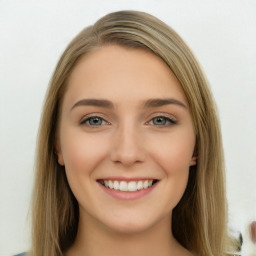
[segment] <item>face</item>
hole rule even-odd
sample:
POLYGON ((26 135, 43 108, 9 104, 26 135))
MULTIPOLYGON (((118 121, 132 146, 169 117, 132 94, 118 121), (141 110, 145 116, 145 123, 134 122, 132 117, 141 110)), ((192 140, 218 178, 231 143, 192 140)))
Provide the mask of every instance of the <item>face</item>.
POLYGON ((58 135, 58 141, 56 147, 59 164, 64 165, 68 181, 72 191, 78 202, 80 213, 80 221, 94 221, 97 225, 121 232, 138 232, 149 228, 164 220, 170 222, 172 210, 180 200, 185 190, 187 184, 190 166, 196 164, 196 160, 193 156, 195 144, 195 135, 187 102, 179 83, 164 62, 151 53, 141 49, 132 49, 119 46, 105 46, 83 57, 73 71, 68 83, 68 87, 62 103, 58 135))

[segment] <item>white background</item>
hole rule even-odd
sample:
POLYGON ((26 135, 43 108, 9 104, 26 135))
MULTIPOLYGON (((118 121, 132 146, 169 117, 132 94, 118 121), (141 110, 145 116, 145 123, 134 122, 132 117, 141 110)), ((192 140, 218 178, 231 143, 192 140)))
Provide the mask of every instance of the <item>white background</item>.
POLYGON ((68 0, 56 1, 0 0, 0 256, 10 255, 27 250, 29 246, 29 223, 27 219, 33 180, 33 167, 36 138, 43 98, 50 78, 59 57, 71 39, 81 30, 109 12, 127 9, 146 11, 158 17, 175 29, 184 39, 192 49, 200 62, 209 80, 219 108, 224 144, 227 172, 227 196, 229 204, 229 224, 234 230, 243 232, 245 243, 243 256, 249 255, 250 246, 248 238, 248 226, 249 222, 256 219, 256 172, 255 168, 256 154, 256 44, 256 1, 252 0, 214 0, 176 0, 162 1, 156 0, 116 1, 112 0, 104 1, 82 1, 68 0))

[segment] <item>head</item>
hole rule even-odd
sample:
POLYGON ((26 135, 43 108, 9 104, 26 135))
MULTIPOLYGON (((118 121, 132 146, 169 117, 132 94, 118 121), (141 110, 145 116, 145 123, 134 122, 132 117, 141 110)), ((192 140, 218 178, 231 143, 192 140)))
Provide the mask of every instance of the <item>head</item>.
POLYGON ((105 47, 116 46, 126 49, 142 51, 152 54, 168 68, 177 82, 188 107, 193 127, 194 136, 193 155, 197 163, 191 164, 188 175, 188 182, 182 197, 173 209, 172 216, 172 231, 175 237, 184 247, 195 252, 199 255, 221 255, 223 247, 223 240, 225 233, 225 194, 222 145, 218 119, 216 113, 216 108, 206 80, 195 58, 183 40, 169 27, 159 20, 147 14, 133 11, 123 11, 110 14, 97 21, 94 25, 86 28, 72 41, 64 52, 59 61, 50 83, 45 102, 38 139, 38 147, 36 167, 36 176, 33 206, 33 212, 34 252, 43 251, 45 255, 57 255, 68 248, 75 239, 78 225, 79 214, 77 201, 70 189, 67 179, 65 168, 60 162, 58 152, 58 143, 60 127, 60 120, 63 103, 68 90, 69 84, 75 69, 90 53, 94 53, 105 47))

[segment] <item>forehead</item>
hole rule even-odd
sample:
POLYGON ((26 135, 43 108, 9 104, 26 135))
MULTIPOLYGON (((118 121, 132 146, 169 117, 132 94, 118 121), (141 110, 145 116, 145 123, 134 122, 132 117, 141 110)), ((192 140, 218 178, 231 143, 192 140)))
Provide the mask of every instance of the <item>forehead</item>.
POLYGON ((129 48, 116 45, 111 45, 99 48, 88 54, 81 59, 74 69, 69 79, 66 95, 69 99, 74 101, 82 97, 99 97, 113 99, 125 99, 142 100, 151 97, 174 97, 186 101, 183 91, 178 81, 169 68, 161 59, 152 53, 144 49, 138 48, 129 48))

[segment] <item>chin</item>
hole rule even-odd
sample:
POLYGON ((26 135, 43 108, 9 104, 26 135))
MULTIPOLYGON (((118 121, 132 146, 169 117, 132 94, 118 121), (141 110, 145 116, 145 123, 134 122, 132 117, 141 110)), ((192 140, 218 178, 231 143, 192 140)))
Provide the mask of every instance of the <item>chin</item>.
POLYGON ((106 218, 103 222, 108 228, 114 232, 126 234, 132 234, 141 233, 148 230, 152 228, 158 223, 161 222, 158 220, 162 218, 155 218, 155 216, 147 216, 143 215, 135 216, 131 216, 131 214, 126 214, 122 216, 124 217, 115 217, 111 216, 108 220, 106 218))
POLYGON ((151 225, 145 224, 144 225, 140 223, 141 224, 135 223, 128 222, 124 223, 116 223, 112 225, 108 225, 109 229, 110 229, 114 232, 122 234, 132 234, 141 233, 145 231, 150 228, 151 225))

